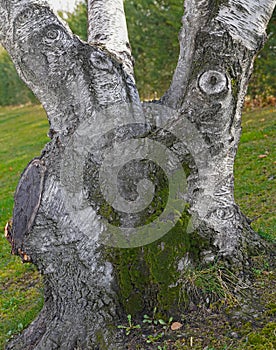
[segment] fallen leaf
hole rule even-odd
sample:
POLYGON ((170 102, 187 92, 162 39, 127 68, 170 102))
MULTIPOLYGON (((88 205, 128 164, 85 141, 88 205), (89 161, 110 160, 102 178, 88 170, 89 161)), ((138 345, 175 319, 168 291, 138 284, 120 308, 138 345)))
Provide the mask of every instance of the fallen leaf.
POLYGON ((174 330, 172 331, 180 329, 183 325, 181 323, 177 322, 173 322, 171 325, 171 330, 174 330))
POLYGON ((263 158, 266 158, 267 156, 267 154, 262 154, 257 157, 261 159, 263 158))
POLYGON ((273 274, 273 272, 271 271, 263 271, 263 275, 267 275, 266 276, 273 274))

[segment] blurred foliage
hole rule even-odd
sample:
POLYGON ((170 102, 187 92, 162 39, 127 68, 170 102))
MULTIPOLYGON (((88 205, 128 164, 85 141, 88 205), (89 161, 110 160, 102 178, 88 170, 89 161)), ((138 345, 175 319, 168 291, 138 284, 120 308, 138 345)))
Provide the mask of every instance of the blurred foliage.
POLYGON ((0 48, 0 105, 4 106, 7 105, 16 105, 25 104, 29 102, 34 102, 37 100, 33 94, 26 86, 19 77, 9 56, 4 49, 0 48))
POLYGON ((73 33, 77 34, 82 40, 86 41, 87 39, 87 0, 83 0, 82 2, 77 3, 77 5, 76 5, 73 13, 59 11, 58 13, 69 25, 73 33))
POLYGON ((165 92, 169 85, 178 60, 179 52, 178 34, 181 27, 181 18, 183 14, 183 8, 182 1, 176 0, 127 0, 125 3, 125 10, 127 19, 130 41, 135 62, 135 73, 138 89, 142 98, 148 98, 159 97, 165 92))
MULTIPOLYGON (((180 30, 183 11, 183 5, 181 0, 125 0, 125 7, 130 41, 135 62, 135 72, 138 89, 142 99, 149 99, 161 97, 169 86, 178 58, 179 53, 178 34, 180 30)), ((249 87, 248 94, 252 100, 270 101, 267 96, 276 96, 276 8, 268 27, 268 40, 257 58, 249 87)), ((35 101, 33 94, 29 91, 19 79, 11 62, 6 53, 0 51, 0 105, 18 104, 35 101)), ((73 13, 59 13, 68 23, 74 33, 80 36, 82 40, 87 40, 87 0, 83 0, 77 4, 73 13)), ((261 105, 264 103, 257 102, 261 105)))

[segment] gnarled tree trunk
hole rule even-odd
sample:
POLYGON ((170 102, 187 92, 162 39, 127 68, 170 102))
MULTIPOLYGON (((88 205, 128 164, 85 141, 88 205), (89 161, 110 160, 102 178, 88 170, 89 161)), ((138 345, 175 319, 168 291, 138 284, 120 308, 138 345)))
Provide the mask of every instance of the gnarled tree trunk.
POLYGON ((0 0, 0 39, 10 54, 21 77, 42 102, 49 120, 51 141, 46 145, 40 157, 30 163, 22 176, 15 195, 15 205, 12 226, 7 226, 7 233, 15 254, 19 254, 24 261, 32 261, 44 275, 45 291, 45 305, 40 315, 17 339, 8 345, 8 349, 125 349, 123 335, 116 327, 127 312, 135 316, 157 305, 161 313, 178 314, 182 308, 179 298, 186 269, 197 264, 209 264, 221 259, 241 273, 251 251, 265 248, 263 244, 235 203, 233 193, 233 166, 241 129, 241 110, 253 62, 265 39, 265 29, 275 5, 275 0, 185 1, 185 12, 180 39, 180 56, 170 89, 158 102, 141 104, 133 77, 133 67, 123 8, 123 0, 89 0, 89 44, 79 40, 46 5, 33 0, 0 0))

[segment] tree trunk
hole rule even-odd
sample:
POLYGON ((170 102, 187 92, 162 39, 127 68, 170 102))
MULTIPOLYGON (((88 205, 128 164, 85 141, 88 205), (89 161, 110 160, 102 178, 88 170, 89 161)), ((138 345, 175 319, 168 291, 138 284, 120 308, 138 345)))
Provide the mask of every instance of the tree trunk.
POLYGON ((6 349, 126 349, 124 334, 116 328, 128 312, 136 317, 156 306, 161 314, 178 315, 184 310, 187 297, 185 293, 185 274, 190 268, 222 260, 240 275, 252 252, 265 249, 265 245, 253 231, 235 203, 233 193, 233 166, 241 129, 241 109, 254 59, 265 39, 265 28, 275 5, 275 0, 249 1, 234 0, 217 2, 186 0, 180 42, 180 57, 170 88, 160 101, 141 104, 133 77, 133 70, 123 10, 123 0, 110 2, 110 8, 102 1, 89 0, 90 31, 88 44, 80 41, 49 8, 34 1, 0 0, 1 12, 0 39, 10 54, 21 77, 40 99, 48 115, 51 141, 47 144, 39 158, 32 161, 23 174, 16 192, 12 226, 8 224, 6 232, 15 254, 19 254, 24 261, 32 261, 44 276, 45 302, 41 315, 21 335, 8 345, 6 349))

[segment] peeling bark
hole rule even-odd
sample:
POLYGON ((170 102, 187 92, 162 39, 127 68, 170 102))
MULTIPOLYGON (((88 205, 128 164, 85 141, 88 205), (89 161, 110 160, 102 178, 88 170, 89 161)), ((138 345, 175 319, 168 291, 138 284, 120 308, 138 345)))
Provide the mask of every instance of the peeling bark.
POLYGON ((46 145, 40 157, 32 161, 22 176, 16 193, 13 225, 6 225, 6 236, 13 246, 13 252, 33 262, 44 276, 45 290, 45 305, 40 315, 22 334, 8 345, 6 349, 126 349, 125 339, 116 327, 127 312, 137 316, 157 305, 162 312, 175 316, 185 308, 178 300, 184 268, 223 259, 241 273, 251 250, 264 248, 264 244, 254 232, 234 201, 233 188, 233 166, 240 135, 241 109, 254 59, 265 38, 265 28, 275 4, 274 0, 260 2, 235 0, 218 2, 186 0, 180 42, 180 56, 170 89, 158 103, 141 104, 132 74, 133 70, 123 9, 123 1, 110 1, 90 0, 89 5, 89 44, 80 41, 48 7, 38 1, 0 0, 0 39, 10 54, 21 77, 42 102, 49 120, 51 141, 46 145), (166 236, 160 229, 167 224, 168 228, 166 236), (252 17, 257 23, 251 23, 252 17))

